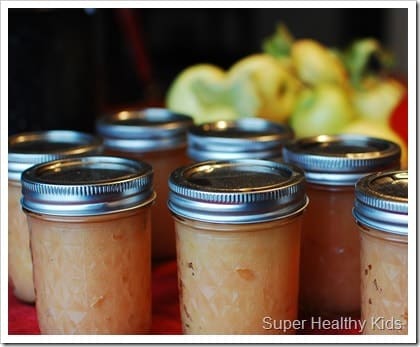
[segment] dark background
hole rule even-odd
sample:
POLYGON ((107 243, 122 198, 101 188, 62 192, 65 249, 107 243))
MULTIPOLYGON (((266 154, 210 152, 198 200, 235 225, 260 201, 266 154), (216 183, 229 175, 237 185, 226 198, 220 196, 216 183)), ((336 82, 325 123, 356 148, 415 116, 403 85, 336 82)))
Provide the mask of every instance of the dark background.
POLYGON ((407 76, 407 9, 226 9, 9 9, 8 57, 9 69, 8 83, 9 95, 9 134, 25 131, 57 129, 70 129, 93 132, 95 119, 106 110, 135 105, 163 105, 165 94, 171 82, 180 71, 190 65, 205 62, 218 65, 226 69, 236 61, 249 54, 260 52, 263 39, 273 33, 278 22, 286 24, 295 38, 311 37, 328 46, 343 48, 356 38, 372 36, 378 39, 395 54, 396 60, 395 72, 403 76, 407 76))

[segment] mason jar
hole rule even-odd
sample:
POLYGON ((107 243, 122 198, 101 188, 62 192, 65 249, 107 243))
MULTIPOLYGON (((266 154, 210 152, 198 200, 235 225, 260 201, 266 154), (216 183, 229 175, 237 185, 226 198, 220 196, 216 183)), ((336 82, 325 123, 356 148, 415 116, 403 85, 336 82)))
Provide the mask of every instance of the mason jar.
POLYGON ((387 140, 356 135, 346 135, 328 136, 319 136, 301 139, 284 147, 283 159, 304 169, 307 183, 307 193, 311 201, 304 216, 302 231, 302 248, 300 278, 300 312, 303 317, 310 316, 326 318, 335 318, 339 316, 359 317, 360 311, 360 239, 358 230, 353 221, 352 212, 354 197, 354 185, 360 177, 373 172, 389 169, 398 169, 400 161, 400 146, 387 140))
POLYGON ((294 138, 293 130, 288 125, 273 122, 257 117, 249 117, 231 121, 217 121, 194 126, 188 131, 188 154, 190 159, 196 162, 210 160, 258 159, 267 159, 274 160, 281 159, 283 145, 294 138))
POLYGON ((152 255, 153 259, 175 258, 175 241, 174 224, 166 205, 168 195, 167 182, 170 173, 178 167, 188 164, 186 152, 186 136, 187 130, 193 123, 193 119, 186 115, 175 113, 163 108, 149 108, 140 110, 124 111, 106 115, 96 121, 96 132, 103 137, 106 154, 133 158, 146 161, 152 165, 154 172, 154 186, 157 196, 152 213, 152 255))
POLYGON ((41 334, 135 334, 148 332, 151 324, 151 254, 150 250, 151 206, 155 198, 152 183, 152 169, 149 164, 124 158, 101 156, 89 156, 77 158, 59 160, 37 165, 23 172, 22 177, 23 208, 28 217, 32 253, 37 316, 41 334))
POLYGON ((62 130, 53 130, 50 131, 21 133, 9 136, 8 141, 8 276, 13 288, 14 294, 18 299, 30 303, 35 302, 35 295, 33 286, 32 263, 29 245, 29 234, 26 217, 20 207, 21 191, 21 175, 24 170, 36 164, 55 159, 92 154, 99 154, 102 149, 102 144, 99 138, 85 133, 62 130))
POLYGON ((362 334, 408 334, 408 278, 408 259, 407 255, 408 237, 408 171, 386 171, 365 177, 357 181, 353 213, 360 230, 361 246, 361 319, 366 322, 362 334))
POLYGON ((297 316, 297 306, 301 216, 308 202, 305 192, 303 172, 291 166, 272 161, 258 160, 237 160, 233 161, 210 161, 198 163, 175 170, 170 177, 168 206, 174 215, 177 247, 178 284, 183 332, 187 334, 271 334, 294 333, 292 326, 286 329, 278 328, 280 322, 296 320, 297 316))

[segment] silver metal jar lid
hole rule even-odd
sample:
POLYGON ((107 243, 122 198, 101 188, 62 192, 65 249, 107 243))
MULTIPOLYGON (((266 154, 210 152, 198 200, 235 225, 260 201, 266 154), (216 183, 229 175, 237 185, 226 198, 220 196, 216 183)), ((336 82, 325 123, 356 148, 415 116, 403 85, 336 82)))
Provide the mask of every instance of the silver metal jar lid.
POLYGON ((34 166, 23 172, 22 177, 22 208, 35 213, 58 216, 85 216, 100 215, 127 210, 145 205, 153 201, 155 197, 152 184, 153 172, 151 166, 144 162, 125 158, 106 156, 88 156, 82 157, 52 161, 34 166))
POLYGON ((20 181, 22 172, 33 165, 49 161, 67 157, 87 155, 100 154, 102 150, 102 142, 100 138, 86 133, 66 130, 52 130, 50 131, 30 132, 17 134, 9 136, 8 141, 8 179, 15 181, 20 181))
POLYGON ((355 187, 355 200, 353 214, 356 220, 360 223, 368 227, 387 232, 403 235, 408 235, 408 171, 387 171, 366 176, 359 180, 355 187))
POLYGON ((283 159, 285 162, 292 163, 302 168, 305 172, 307 182, 324 185, 345 186, 352 186, 363 176, 370 173, 391 169, 400 169, 400 162, 401 150, 398 144, 387 140, 359 135, 337 135, 333 136, 325 135, 320 136, 305 138, 298 140, 284 146, 283 151, 283 159))
POLYGON ((281 157, 283 144, 295 137, 293 131, 289 126, 273 122, 257 117, 251 117, 247 118, 243 118, 233 121, 219 121, 198 125, 191 128, 188 133, 188 154, 190 158, 196 161, 215 160, 252 159, 267 159, 281 157))
POLYGON ((179 147, 186 145, 186 137, 187 129, 193 125, 193 119, 187 115, 172 112, 164 108, 147 108, 140 110, 121 111, 117 113, 106 115, 96 121, 96 130, 99 135, 103 137, 105 147, 112 150, 127 152, 147 152, 179 147))
POLYGON ((197 163, 190 166, 179 168, 172 173, 169 179, 169 190, 168 207, 176 215, 194 220, 216 223, 239 224, 269 221, 287 217, 302 212, 309 202, 304 190, 304 173, 298 168, 284 163, 262 160, 243 159, 231 161, 210 161, 197 163))

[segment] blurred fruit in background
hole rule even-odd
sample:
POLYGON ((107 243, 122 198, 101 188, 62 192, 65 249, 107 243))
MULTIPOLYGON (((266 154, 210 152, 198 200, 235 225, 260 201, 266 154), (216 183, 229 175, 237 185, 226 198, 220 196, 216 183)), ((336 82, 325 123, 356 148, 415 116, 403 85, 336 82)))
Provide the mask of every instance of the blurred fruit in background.
POLYGON ((326 83, 322 83, 313 88, 307 89, 299 95, 299 98, 292 112, 289 122, 295 133, 296 137, 304 137, 322 134, 338 134, 348 124, 355 118, 355 113, 349 95, 338 85, 326 83))
POLYGON ((393 63, 393 56, 376 39, 368 38, 356 40, 343 50, 327 47, 311 38, 295 39, 284 24, 279 24, 274 33, 262 42, 262 52, 241 58, 226 71, 216 66, 207 64, 198 64, 181 71, 170 87, 166 99, 166 107, 175 111, 190 114, 197 123, 251 116, 263 117, 280 123, 289 123, 298 138, 323 134, 355 133, 384 138, 397 142, 402 148, 402 167, 407 168, 407 86, 388 73, 393 63))
POLYGON ((361 118, 370 119, 374 121, 387 122, 396 106, 401 102, 403 97, 406 92, 406 88, 399 82, 390 78, 378 79, 370 78, 363 81, 363 87, 353 92, 353 104, 356 112, 361 118))
POLYGON ((190 67, 181 72, 172 84, 167 94, 166 103, 171 110, 192 115, 197 123, 207 122, 220 119, 225 120, 234 119, 239 117, 260 115, 281 122, 286 122, 288 117, 293 110, 302 85, 298 78, 293 74, 277 59, 270 55, 264 54, 256 54, 245 57, 233 65, 229 70, 225 71, 214 65, 208 64, 198 64, 190 67))
POLYGON ((336 84, 344 88, 346 88, 349 82, 347 72, 344 65, 338 56, 334 52, 329 50, 321 44, 314 40, 308 39, 302 39, 294 42, 291 51, 292 62, 296 68, 297 75, 303 82, 310 86, 315 86, 327 83, 336 84))
MULTIPOLYGON (((275 120, 279 122, 286 122, 288 117, 293 110, 300 91, 303 86, 300 80, 294 75, 289 66, 282 63, 282 61, 268 54, 254 54, 241 59, 230 68, 228 74, 233 81, 239 82, 244 78, 250 81, 258 101, 258 106, 252 115, 264 115, 264 118, 275 120)), ((245 101, 239 96, 235 101, 239 104, 245 101)))
POLYGON ((196 123, 200 123, 220 119, 228 120, 235 119, 248 108, 254 113, 256 101, 256 97, 248 93, 249 83, 245 80, 235 87, 242 89, 240 94, 247 95, 246 106, 244 102, 242 112, 238 112, 232 101, 234 93, 232 92, 233 88, 227 79, 225 71, 217 66, 209 64, 197 64, 182 71, 171 85, 166 98, 166 103, 169 109, 178 112, 187 114, 193 116, 196 123))

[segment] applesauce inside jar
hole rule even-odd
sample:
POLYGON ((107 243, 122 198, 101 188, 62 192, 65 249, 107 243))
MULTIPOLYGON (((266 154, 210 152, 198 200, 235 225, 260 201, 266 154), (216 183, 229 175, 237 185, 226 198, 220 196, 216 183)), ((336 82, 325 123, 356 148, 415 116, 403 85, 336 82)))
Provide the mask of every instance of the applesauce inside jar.
POLYGON ((20 180, 22 172, 33 165, 55 159, 76 156, 100 153, 102 149, 100 140, 92 135, 73 131, 56 130, 52 131, 22 133, 9 136, 8 143, 8 254, 8 275, 16 297, 21 300, 30 303, 35 302, 31 254, 29 246, 29 234, 26 216, 23 212, 20 205, 21 193, 21 184, 20 180))
POLYGON ((22 176, 23 208, 28 216, 33 263, 34 280, 37 298, 36 309, 41 334, 131 334, 148 333, 151 323, 151 207, 155 195, 152 185, 152 167, 146 163, 123 158, 103 156, 87 157, 54 161, 39 165, 25 171, 22 176))
POLYGON ((362 334, 408 334, 408 171, 386 171, 362 178, 356 185, 356 194, 354 212, 355 219, 359 227, 361 239, 361 309, 361 319, 367 322, 362 334))
POLYGON ((188 155, 190 159, 196 162, 210 160, 260 159, 280 160, 282 155, 282 146, 294 138, 294 132, 288 125, 273 122, 257 117, 245 117, 234 121, 218 121, 197 125, 190 128, 187 135, 188 139, 188 155))
POLYGON ((322 135, 320 136, 301 139, 286 145, 283 150, 283 157, 286 162, 295 164, 303 169, 308 183, 307 188, 310 203, 303 218, 301 252, 299 307, 302 318, 316 317, 335 319, 340 316, 357 318, 360 314, 360 240, 358 230, 353 221, 352 212, 354 197, 354 185, 359 178, 367 174, 381 170, 399 168, 400 149, 397 144, 381 139, 355 135, 330 136, 322 135))
POLYGON ((34 214, 30 216, 31 246, 34 254, 35 282, 37 294, 37 316, 42 334, 103 334, 107 333, 134 334, 147 332, 150 328, 151 317, 150 222, 150 208, 146 207, 127 213, 120 213, 112 216, 58 219, 39 218, 34 214))
MULTIPOLYGON (((290 220, 251 224, 243 226, 186 221, 182 219, 176 219, 179 276, 180 306, 184 332, 188 334, 250 334, 279 333, 284 331, 277 331, 270 325, 271 319, 278 321, 294 321, 297 317, 297 304, 301 218, 297 217, 290 220), (270 321, 264 323, 264 317, 270 317, 270 321)), ((294 329, 287 329, 285 333, 294 333, 294 329)))
POLYGON ((301 281, 300 294, 300 303, 306 313, 315 313, 325 318, 332 318, 344 313, 358 317, 360 309, 360 293, 359 289, 360 279, 360 259, 359 255, 360 249, 360 236, 352 221, 351 212, 354 200, 354 187, 330 187, 315 185, 307 183, 307 193, 311 200, 304 217, 302 235, 301 281), (332 224, 332 219, 338 222, 332 224))
POLYGON ((176 231, 180 308, 184 332, 188 334, 283 334, 296 332, 291 328, 282 330, 274 328, 272 322, 297 320, 297 305, 301 218, 307 203, 303 182, 303 173, 298 169, 278 162, 259 160, 235 160, 231 161, 212 161, 202 162, 175 170, 170 177, 169 185, 170 191, 168 205, 174 215, 176 231))
POLYGON ((99 119, 96 124, 97 133, 103 137, 106 154, 144 160, 151 164, 154 170, 154 188, 157 194, 157 198, 152 213, 152 257, 157 260, 175 257, 175 240, 174 223, 166 205, 168 195, 167 182, 170 173, 175 169, 188 163, 186 152, 186 131, 193 123, 192 117, 171 112, 161 108, 148 108, 148 109, 124 111, 107 115, 99 119))
POLYGON ((17 183, 9 183, 8 188, 8 227, 9 231, 8 236, 8 265, 9 281, 11 282, 15 296, 21 300, 30 303, 35 301, 35 295, 33 283, 33 278, 31 254, 29 246, 29 234, 26 216, 21 210, 20 200, 21 196, 21 184, 17 183))

